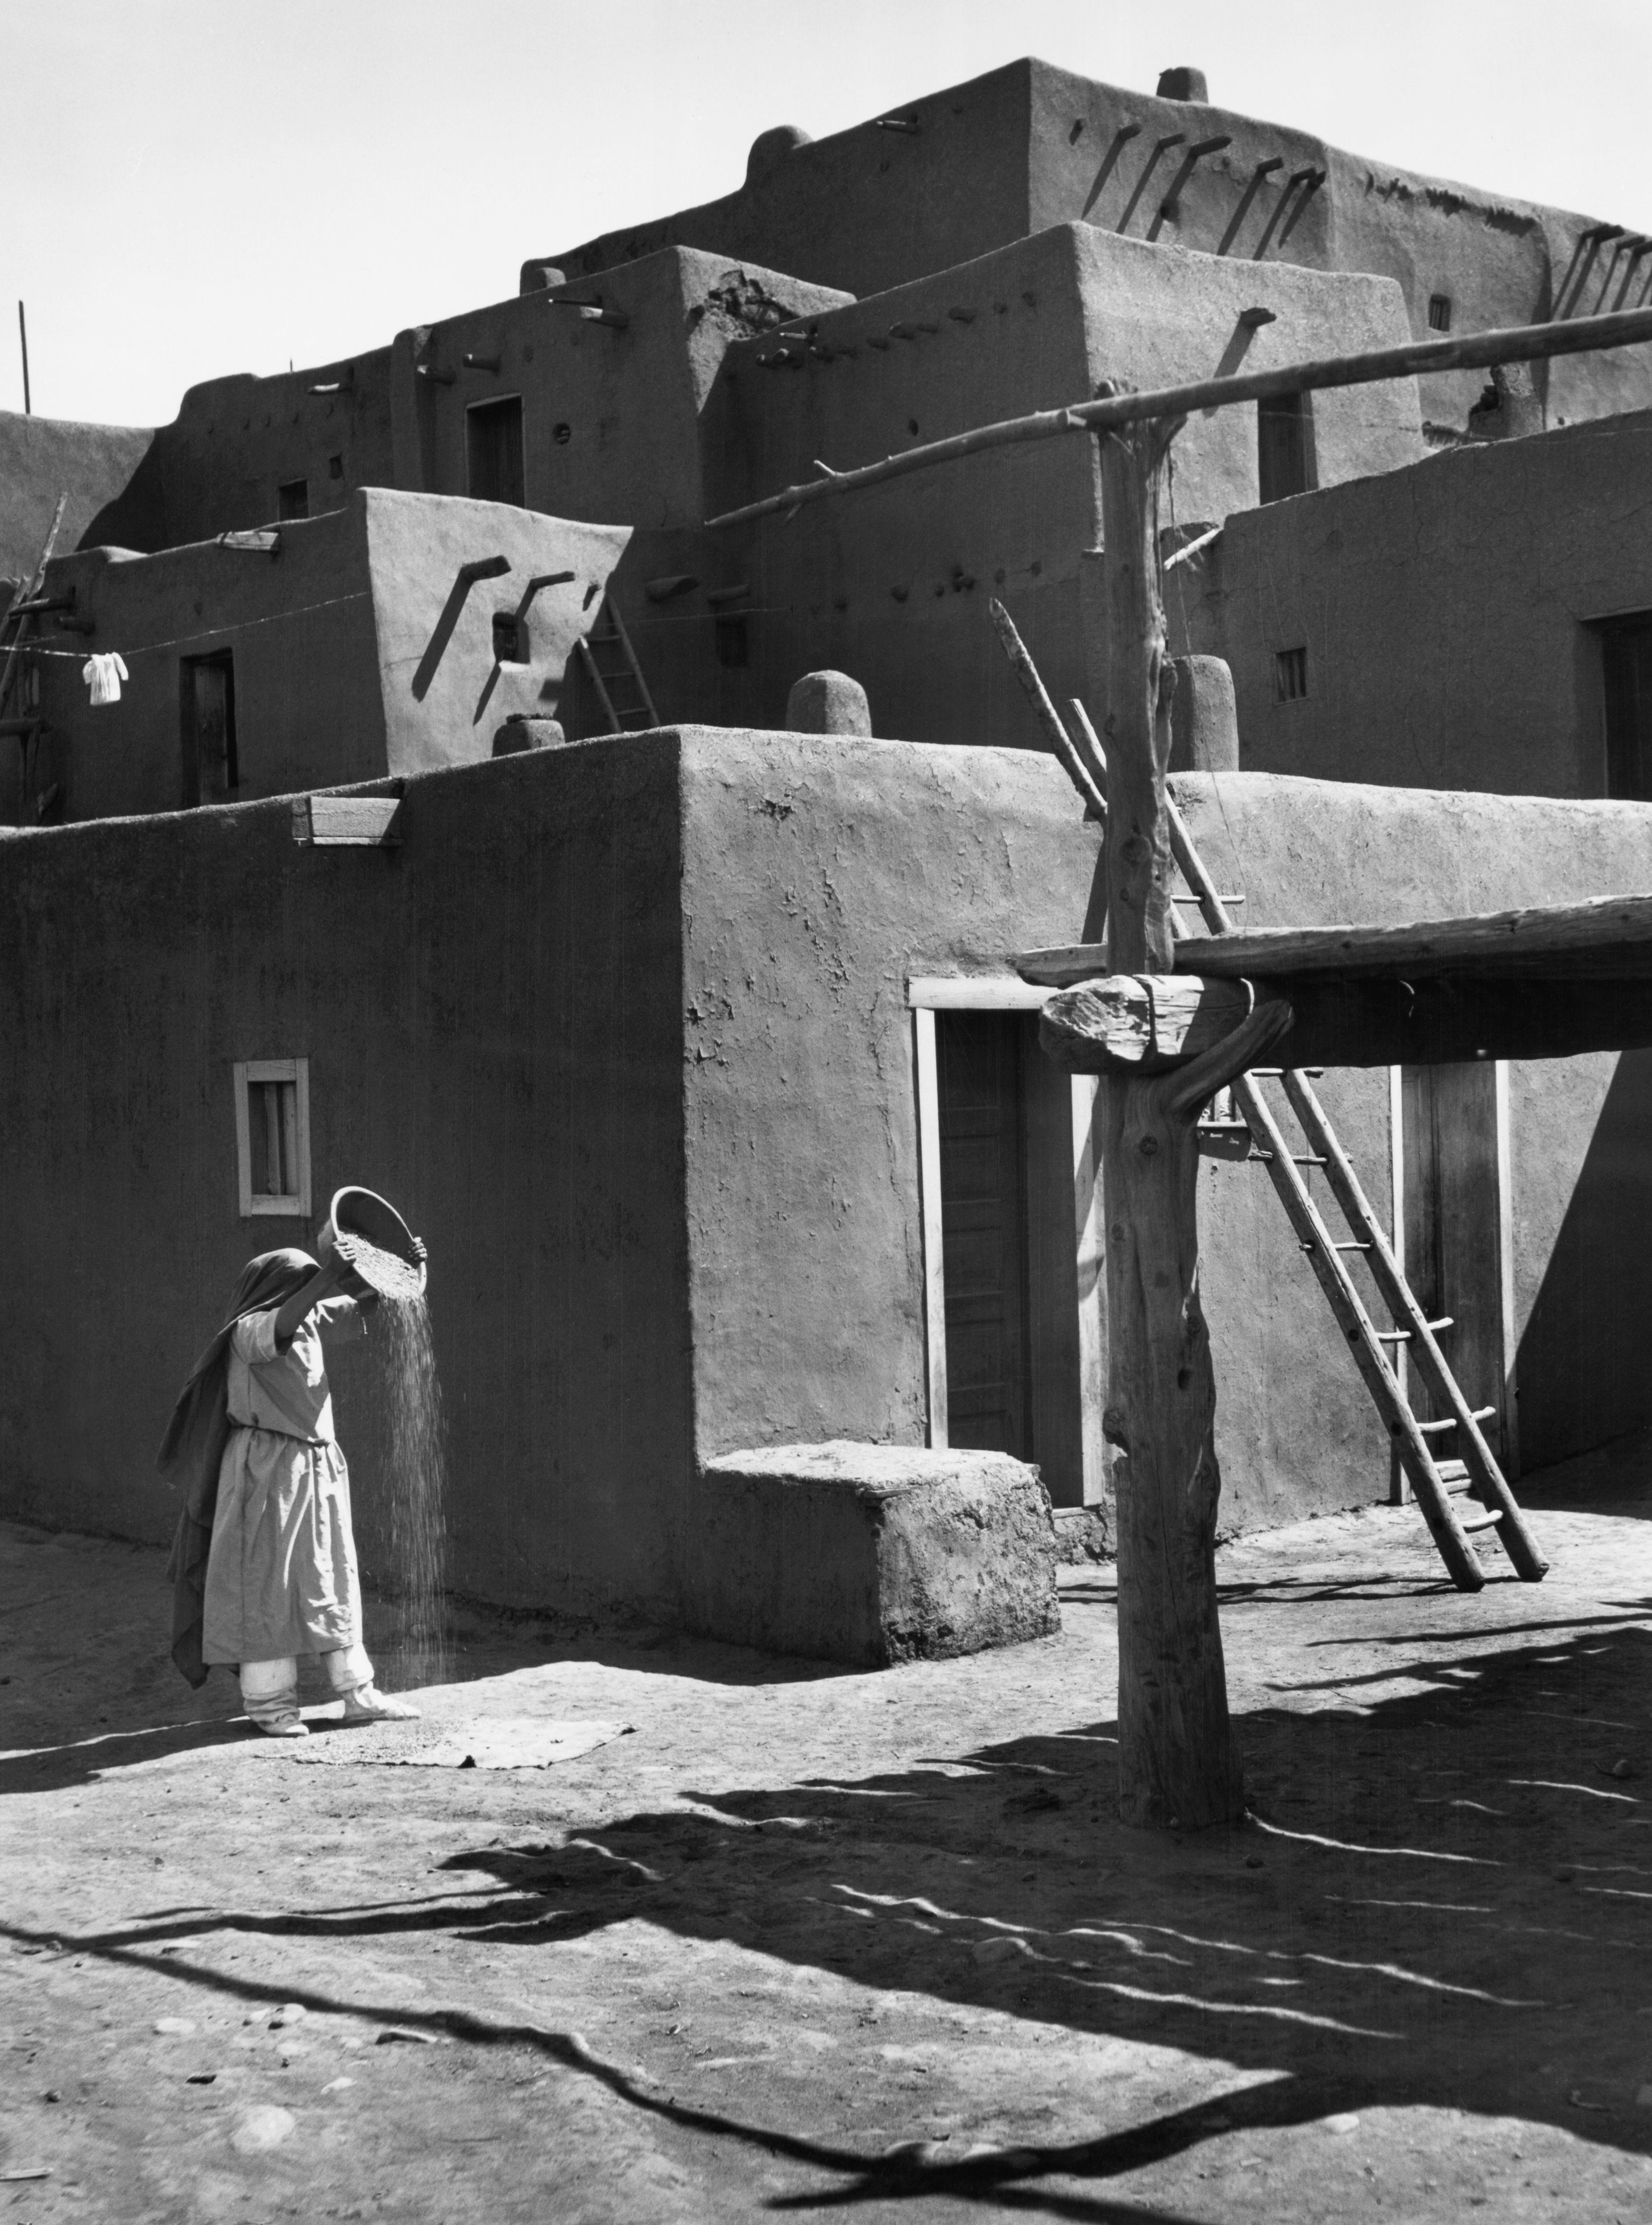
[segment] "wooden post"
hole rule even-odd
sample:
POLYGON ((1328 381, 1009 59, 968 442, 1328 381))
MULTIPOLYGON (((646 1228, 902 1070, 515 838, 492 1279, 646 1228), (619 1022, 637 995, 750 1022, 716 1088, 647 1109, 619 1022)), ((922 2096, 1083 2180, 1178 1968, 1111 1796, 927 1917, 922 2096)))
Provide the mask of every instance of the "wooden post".
MULTIPOLYGON (((1117 1456, 1121 1816, 1129 1824, 1192 1828, 1241 1821, 1245 1811, 1242 1770, 1228 1708, 1214 1571, 1214 1541, 1220 1478, 1214 1447, 1215 1379, 1199 1291, 1195 1126, 1201 1104, 1288 1024, 1289 1005, 1259 1007, 1229 1040, 1179 1073, 1154 1081, 1102 1078, 1101 1089, 1109 1358, 1103 1433, 1117 1456)), ((1158 579, 1158 510, 1162 463, 1179 422, 1144 421, 1101 437, 1108 673, 1106 857, 1110 966, 1115 974, 1168 972, 1172 965, 1171 853, 1166 792, 1173 683, 1158 579)))

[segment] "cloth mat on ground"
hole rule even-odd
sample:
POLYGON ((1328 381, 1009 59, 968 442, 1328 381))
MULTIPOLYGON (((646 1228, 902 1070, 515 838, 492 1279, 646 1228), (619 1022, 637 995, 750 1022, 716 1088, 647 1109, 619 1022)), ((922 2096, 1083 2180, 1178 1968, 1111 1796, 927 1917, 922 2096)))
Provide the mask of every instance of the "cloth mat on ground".
POLYGON ((297 1763, 341 1765, 406 1765, 454 1768, 542 1768, 581 1756, 634 1729, 621 1721, 552 1720, 541 1716, 480 1716, 455 1722, 423 1721, 353 1726, 324 1718, 311 1721, 311 1737, 283 1745, 284 1755, 297 1763))

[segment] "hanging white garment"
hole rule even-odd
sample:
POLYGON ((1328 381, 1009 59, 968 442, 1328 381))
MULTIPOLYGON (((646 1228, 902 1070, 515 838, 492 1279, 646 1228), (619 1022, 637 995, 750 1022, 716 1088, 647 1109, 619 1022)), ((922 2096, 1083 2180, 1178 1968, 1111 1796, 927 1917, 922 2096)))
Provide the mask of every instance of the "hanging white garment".
POLYGON ((121 698, 122 682, 130 677, 119 652, 93 654, 84 665, 82 676, 90 691, 90 702, 93 706, 117 701, 121 698))

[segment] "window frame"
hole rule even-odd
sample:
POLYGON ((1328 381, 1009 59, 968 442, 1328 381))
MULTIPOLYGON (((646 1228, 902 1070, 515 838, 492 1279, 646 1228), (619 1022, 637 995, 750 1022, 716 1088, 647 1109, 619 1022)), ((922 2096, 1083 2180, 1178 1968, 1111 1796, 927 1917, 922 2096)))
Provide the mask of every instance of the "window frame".
POLYGON ((1306 642, 1272 652, 1274 704, 1280 706, 1308 700, 1309 695, 1308 645, 1306 642))
POLYGON ((313 1188, 310 1161, 310 1132, 308 1057, 235 1061, 233 1073, 239 1213, 240 1218, 269 1217, 309 1220, 312 1210, 313 1188), (299 1187, 294 1193, 277 1195, 253 1192, 250 1089, 255 1085, 290 1081, 295 1087, 295 1155, 299 1187))

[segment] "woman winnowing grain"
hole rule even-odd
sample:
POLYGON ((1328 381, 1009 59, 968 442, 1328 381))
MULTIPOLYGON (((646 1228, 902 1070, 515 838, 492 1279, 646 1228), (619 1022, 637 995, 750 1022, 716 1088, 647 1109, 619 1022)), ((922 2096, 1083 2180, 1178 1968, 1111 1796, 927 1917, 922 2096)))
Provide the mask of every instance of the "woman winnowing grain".
POLYGON ((294 1248, 259 1255, 244 1268, 232 1293, 228 1320, 204 1351, 175 1406, 157 1464, 187 1491, 168 1569, 175 1586, 173 1658, 189 1683, 200 1685, 213 1665, 238 1666, 246 1712, 260 1729, 274 1736, 306 1736, 297 1702, 297 1657, 319 1654, 349 1721, 414 1719, 417 1709, 377 1692, 372 1665, 361 1642, 361 1610, 346 1464, 335 1437, 323 1347, 359 1340, 378 1296, 337 1255, 330 1225, 321 1231, 319 1261, 294 1248))

